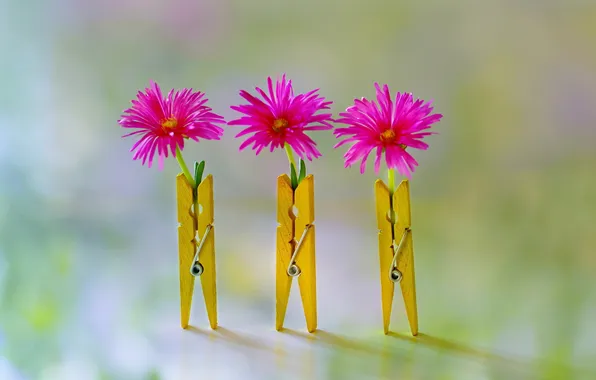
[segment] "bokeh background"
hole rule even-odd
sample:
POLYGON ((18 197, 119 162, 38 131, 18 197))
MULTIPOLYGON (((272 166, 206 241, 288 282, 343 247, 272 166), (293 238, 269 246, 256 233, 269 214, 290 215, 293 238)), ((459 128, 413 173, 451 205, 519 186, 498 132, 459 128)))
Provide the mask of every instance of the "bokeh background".
POLYGON ((591 0, 500 1, 496 0, 424 1, 278 1, 2 0, 0 4, 0 380, 175 379, 592 379, 596 378, 596 3, 591 0), (179 329, 179 313, 175 192, 176 161, 167 161, 163 172, 134 163, 117 120, 136 93, 154 79, 165 88, 192 87, 206 92, 215 111, 230 119, 236 115, 228 106, 239 102, 238 89, 252 89, 284 71, 293 79, 297 92, 320 88, 320 93, 332 101, 335 115, 360 96, 374 96, 373 81, 389 84, 392 91, 408 91, 433 102, 444 117, 429 140, 431 149, 414 153, 420 164, 411 182, 414 239, 421 336, 411 340, 400 296, 396 293, 391 337, 382 334, 376 226, 373 194, 374 172, 345 168, 330 131, 314 135, 325 157, 308 165, 316 180, 317 268, 320 334, 306 335, 297 287, 293 288, 284 334, 274 332, 275 177, 288 169, 284 153, 240 153, 231 127, 222 141, 189 145, 184 154, 188 161, 207 159, 207 171, 215 176, 217 253, 220 330, 210 333, 197 285, 190 332, 179 329))

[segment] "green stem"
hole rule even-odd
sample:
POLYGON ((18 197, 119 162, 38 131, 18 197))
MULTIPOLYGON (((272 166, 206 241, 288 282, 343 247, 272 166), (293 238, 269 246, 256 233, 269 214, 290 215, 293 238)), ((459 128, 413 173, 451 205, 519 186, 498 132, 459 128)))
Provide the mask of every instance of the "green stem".
POLYGON ((176 158, 179 164, 182 171, 190 185, 191 185, 192 189, 196 189, 196 184, 184 160, 181 152, 178 146, 176 148, 176 158))
POLYGON ((294 166, 295 169, 297 169, 296 165, 294 160, 293 153, 291 146, 287 143, 285 143, 285 150, 289 161, 292 166, 294 166))
POLYGON ((390 193, 392 196, 395 190, 395 170, 393 169, 389 169, 388 172, 388 184, 390 193))
MULTIPOLYGON (((393 195, 395 191, 395 170, 393 169, 388 169, 388 183, 390 194, 390 216, 391 224, 394 225, 396 221, 396 216, 395 212, 393 208, 394 207, 393 202, 393 195)), ((392 229, 392 235, 393 233, 393 227, 392 229)))

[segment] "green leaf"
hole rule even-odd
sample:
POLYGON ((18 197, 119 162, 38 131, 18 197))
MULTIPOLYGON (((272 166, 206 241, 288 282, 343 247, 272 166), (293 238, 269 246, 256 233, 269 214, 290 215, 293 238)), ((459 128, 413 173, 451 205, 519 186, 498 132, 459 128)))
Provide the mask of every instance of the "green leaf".
POLYGON ((195 182, 197 185, 198 186, 202 181, 204 171, 205 167, 205 161, 201 161, 198 165, 195 162, 195 182))
POLYGON ((294 165, 290 165, 291 169, 291 183, 292 189, 296 189, 298 185, 298 181, 296 171, 294 165))
POLYGON ((298 180, 298 185, 306 176, 306 168, 305 161, 301 159, 300 162, 300 172, 298 180))
POLYGON ((197 179, 198 175, 199 163, 195 161, 194 164, 194 176, 195 184, 197 184, 198 186, 197 179))
POLYGON ((195 161, 194 164, 194 177, 195 187, 191 190, 193 190, 193 201, 197 199, 198 193, 197 195, 198 184, 197 179, 198 175, 199 163, 195 161))

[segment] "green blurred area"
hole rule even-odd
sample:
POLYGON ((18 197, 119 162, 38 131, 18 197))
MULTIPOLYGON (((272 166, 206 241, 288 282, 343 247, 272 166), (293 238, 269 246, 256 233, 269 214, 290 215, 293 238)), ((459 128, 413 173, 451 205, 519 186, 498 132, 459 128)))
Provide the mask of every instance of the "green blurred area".
MULTIPOLYGON (((447 379, 594 379, 596 352, 596 148, 596 3, 588 1, 428 1, 424 2, 360 1, 104 1, 8 1, 0 3, 0 302, 0 379, 174 379, 203 374, 214 378, 447 379), (207 93, 211 107, 229 120, 236 115, 228 107, 241 102, 238 91, 265 85, 265 78, 284 73, 293 79, 296 92, 319 88, 322 96, 334 101, 332 112, 339 113, 361 96, 374 96, 373 82, 388 83, 393 92, 406 91, 433 102, 444 117, 429 140, 430 150, 413 153, 420 164, 411 182, 418 302, 422 337, 417 340, 382 335, 372 166, 362 176, 357 168, 343 169, 343 148, 335 151, 332 133, 313 134, 324 156, 307 167, 316 177, 317 272, 320 328, 330 333, 314 339, 272 333, 274 304, 275 178, 288 169, 284 152, 264 153, 240 152, 231 126, 221 142, 201 142, 185 149, 186 160, 204 160, 215 179, 219 311, 224 333, 178 332, 178 283, 174 177, 178 171, 175 161, 166 162, 166 170, 148 169, 131 160, 132 140, 124 139, 116 122, 133 97, 153 79, 164 88, 192 87, 207 93)), ((299 330, 304 323, 298 298, 294 292, 285 324, 299 330)), ((398 293, 391 326, 403 333, 408 329, 398 293)), ((206 319, 197 294, 191 323, 204 328, 206 319)))

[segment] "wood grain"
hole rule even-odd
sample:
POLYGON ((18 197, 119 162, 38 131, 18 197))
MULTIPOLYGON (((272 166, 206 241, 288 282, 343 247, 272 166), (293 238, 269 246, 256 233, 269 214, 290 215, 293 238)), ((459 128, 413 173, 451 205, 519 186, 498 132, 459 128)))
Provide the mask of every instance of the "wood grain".
POLYGON ((185 330, 188 326, 194 287, 194 277, 189 271, 193 261, 195 252, 194 236, 195 228, 194 218, 191 212, 191 207, 193 203, 193 198, 192 189, 190 185, 183 174, 179 174, 176 178, 177 210, 178 226, 179 265, 180 287, 181 327, 185 330))
POLYGON ((375 183, 375 195, 377 226, 379 231, 378 236, 379 261, 380 265, 381 298, 382 306, 383 323, 384 333, 388 335, 394 294, 394 284, 389 277, 389 270, 391 266, 393 258, 393 248, 392 225, 388 217, 388 213, 391 209, 390 196, 390 191, 382 180, 378 179, 375 183))
POLYGON ((308 174, 301 182, 295 192, 295 205, 298 211, 298 214, 295 220, 295 239, 300 239, 306 227, 310 225, 296 258, 296 263, 302 272, 298 279, 301 297, 308 331, 312 333, 317 329, 316 274, 315 245, 314 206, 314 177, 308 174))
POLYGON ((205 242, 199 255, 199 262, 203 265, 204 271, 200 277, 205 305, 211 329, 217 329, 217 303, 216 280, 215 245, 215 230, 213 226, 214 220, 213 181, 212 175, 210 174, 202 180, 198 187, 198 203, 202 208, 197 220, 197 228, 198 234, 202 240, 208 226, 212 226, 210 233, 206 237, 205 242))
POLYGON ((278 221, 276 244, 276 330, 280 331, 283 327, 291 287, 292 279, 286 272, 288 266, 291 258, 294 246, 293 240, 294 234, 294 220, 290 213, 294 203, 294 193, 292 189, 289 177, 285 173, 277 178, 277 223, 278 221))
MULTIPOLYGON (((418 333, 418 321, 416 297, 415 279, 413 249, 413 240, 412 231, 410 231, 405 241, 402 250, 397 259, 396 266, 398 270, 402 273, 402 278, 400 284, 411 332, 415 337, 418 333)), ((408 180, 403 180, 395 191, 393 198, 394 208, 397 214, 397 222, 394 226, 395 241, 399 241, 406 230, 411 228, 411 220, 410 201, 409 184, 408 180)))

